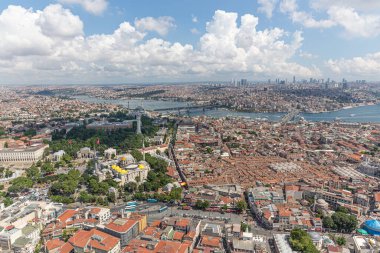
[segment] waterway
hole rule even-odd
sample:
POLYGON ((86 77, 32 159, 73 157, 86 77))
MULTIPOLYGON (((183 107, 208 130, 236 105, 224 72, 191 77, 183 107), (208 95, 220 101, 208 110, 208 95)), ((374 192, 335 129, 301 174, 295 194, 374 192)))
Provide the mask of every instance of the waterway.
POLYGON ((156 100, 136 99, 130 99, 126 100, 122 99, 106 99, 91 97, 84 95, 80 95, 76 96, 72 96, 72 97, 81 101, 89 102, 94 103, 104 103, 122 105, 126 107, 127 108, 134 109, 139 106, 141 106, 146 110, 151 110, 160 109, 171 108, 182 107, 187 106, 188 103, 183 102, 171 101, 156 100))
MULTIPOLYGON (((362 123, 367 122, 380 123, 380 104, 374 105, 362 106, 340 110, 332 112, 314 113, 302 113, 299 115, 308 121, 331 121, 338 120, 346 122, 360 122, 362 123)), ((162 109, 167 108, 184 107, 189 104, 185 102, 155 100, 133 99, 124 100, 120 99, 110 100, 90 97, 86 96, 73 96, 75 98, 82 101, 98 103, 108 103, 122 105, 131 109, 133 109, 139 106, 143 106, 147 110, 162 109)), ((257 119, 273 121, 278 121, 286 114, 282 113, 263 113, 241 112, 218 108, 220 109, 207 110, 203 111, 202 109, 194 110, 190 110, 189 116, 199 116, 203 115, 217 118, 230 116, 231 117, 242 117, 252 119, 257 119)))

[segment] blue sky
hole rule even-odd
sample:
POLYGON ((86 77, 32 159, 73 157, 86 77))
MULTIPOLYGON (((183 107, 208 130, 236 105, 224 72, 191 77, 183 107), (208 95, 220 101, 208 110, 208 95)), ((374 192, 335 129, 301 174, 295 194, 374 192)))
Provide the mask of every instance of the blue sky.
POLYGON ((359 0, 257 0, 138 0, 78 0, 36 1, 0 1, 0 37, 5 38, 0 44, 0 82, 4 84, 43 83, 118 83, 127 82, 227 80, 244 77, 253 81, 296 76, 300 78, 333 78, 340 81, 343 77, 353 80, 359 79, 378 80, 377 74, 380 67, 380 0, 368 0, 364 3, 359 0))

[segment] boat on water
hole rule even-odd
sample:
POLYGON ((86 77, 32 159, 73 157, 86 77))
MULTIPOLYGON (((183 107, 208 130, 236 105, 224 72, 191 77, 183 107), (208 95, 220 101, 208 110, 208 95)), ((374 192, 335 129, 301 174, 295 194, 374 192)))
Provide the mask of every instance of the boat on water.
POLYGON ((257 117, 259 118, 255 118, 255 120, 260 121, 268 121, 268 118, 264 117, 263 118, 257 117))
POLYGON ((350 114, 350 117, 352 117, 356 116, 356 114, 350 114))

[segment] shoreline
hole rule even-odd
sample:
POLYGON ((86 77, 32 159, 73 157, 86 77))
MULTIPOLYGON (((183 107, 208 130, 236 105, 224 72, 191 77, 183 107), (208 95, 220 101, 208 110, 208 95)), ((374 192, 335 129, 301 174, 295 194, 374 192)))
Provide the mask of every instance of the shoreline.
POLYGON ((345 110, 353 109, 361 107, 370 106, 372 106, 379 105, 380 103, 368 103, 366 104, 362 104, 346 106, 339 109, 327 111, 306 112, 302 112, 300 113, 309 114, 315 114, 330 113, 337 112, 345 110))
MULTIPOLYGON (((354 116, 363 114, 363 112, 357 112, 355 111, 350 114, 344 111, 353 110, 356 108, 365 107, 371 107, 380 105, 380 103, 362 103, 360 104, 351 104, 335 110, 318 112, 300 112, 300 117, 311 118, 307 121, 333 121, 337 119, 346 118, 342 121, 353 122, 380 123, 380 114, 377 113, 378 110, 368 109, 373 116, 357 117, 354 116), (340 111, 343 115, 334 115, 334 113, 339 114, 340 111)), ((190 112, 190 117, 195 117, 203 115, 210 117, 239 117, 255 119, 259 119, 277 122, 282 116, 289 112, 255 112, 234 110, 227 107, 221 107, 206 111, 196 110, 190 112)), ((104 101, 98 103, 110 103, 125 106, 126 100, 114 100, 100 99, 104 101)), ((96 103, 97 98, 86 96, 82 96, 76 99, 92 103, 96 103), (83 98, 88 98, 93 101, 89 101, 83 98)), ((151 101, 157 103, 157 107, 164 107, 159 103, 178 102, 176 101, 144 99, 147 101, 151 101)), ((148 111, 151 111, 155 104, 150 104, 148 111)), ((135 101, 140 101, 142 100, 132 99, 135 101)), ((167 114, 171 112, 161 112, 167 114)))
MULTIPOLYGON (((378 103, 368 103, 354 104, 342 107, 338 109, 326 111, 301 111, 300 114, 315 114, 328 113, 337 112, 343 110, 352 109, 365 106, 372 106, 380 104, 380 102, 378 103)), ((244 110, 231 108, 224 106, 220 106, 222 107, 216 108, 216 110, 221 110, 219 109, 242 113, 248 113, 269 114, 286 114, 290 112, 286 111, 260 111, 244 110)), ((126 102, 129 100, 134 101, 132 100, 139 101, 144 100, 148 101, 169 102, 190 103, 196 105, 195 101, 183 101, 172 99, 155 99, 139 97, 135 97, 131 98, 119 98, 117 99, 126 102)), ((89 98, 96 99, 109 100, 111 104, 116 99, 105 98, 93 96, 85 95, 79 95, 81 96, 89 98)), ((76 96, 71 96, 71 98, 81 100, 76 96)))

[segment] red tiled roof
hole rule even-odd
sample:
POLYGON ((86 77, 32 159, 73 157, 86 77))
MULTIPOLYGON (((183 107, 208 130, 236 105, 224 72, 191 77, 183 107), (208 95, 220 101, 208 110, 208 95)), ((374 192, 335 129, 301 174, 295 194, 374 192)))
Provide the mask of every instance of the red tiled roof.
POLYGON ((174 168, 170 166, 168 166, 166 174, 171 177, 174 177, 175 173, 176 172, 174 168))
POLYGON ((285 187, 285 191, 299 191, 300 190, 300 186, 294 185, 286 185, 285 187))
POLYGON ((91 214, 98 214, 101 210, 102 209, 98 208, 94 207, 96 208, 92 208, 90 211, 91 214))
POLYGON ((113 221, 106 225, 106 228, 120 233, 124 233, 131 229, 134 225, 138 223, 136 220, 122 219, 120 218, 113 221))
POLYGON ((157 231, 156 227, 147 227, 147 229, 146 227, 144 231, 143 231, 145 235, 148 235, 153 236, 157 231))
POLYGON ((73 246, 68 242, 66 242, 60 249, 59 253, 69 253, 74 250, 73 246))
POLYGON ((160 241, 153 252, 162 253, 182 253, 186 252, 189 246, 187 245, 189 244, 183 244, 179 242, 169 241, 160 241))
POLYGON ((186 237, 193 239, 195 238, 196 232, 192 230, 193 231, 190 231, 186 234, 184 239, 186 239, 186 237))
POLYGON ((380 192, 376 192, 375 194, 374 192, 374 198, 375 202, 380 202, 380 192))
POLYGON ((288 217, 292 216, 292 212, 290 210, 282 208, 279 208, 279 216, 284 217, 288 217))
POLYGON ((361 156, 356 154, 350 154, 347 156, 353 160, 357 161, 361 161, 361 156))
POLYGON ((132 252, 137 253, 184 253, 188 251, 189 245, 190 244, 173 241, 159 241, 154 249, 147 249, 146 247, 148 243, 147 241, 136 239, 132 239, 129 243, 122 251, 124 253, 128 253, 132 252))
POLYGON ((50 251, 54 249, 56 249, 60 247, 65 244, 65 242, 60 240, 61 239, 51 239, 53 240, 48 240, 45 244, 46 249, 49 251, 50 251))
POLYGON ((202 246, 206 246, 210 247, 219 248, 220 246, 220 238, 216 237, 208 236, 202 236, 201 240, 201 244, 202 246))
POLYGON ((233 202, 233 201, 230 197, 222 196, 221 195, 220 200, 225 204, 229 204, 233 202))
POLYGON ((157 221, 153 221, 151 225, 153 227, 159 227, 161 223, 161 221, 159 220, 155 220, 157 221))
POLYGON ((271 212, 269 210, 265 210, 264 213, 264 217, 267 221, 268 220, 271 218, 271 212))
POLYGON ((189 225, 190 221, 187 219, 180 219, 180 220, 176 222, 175 226, 181 227, 185 227, 189 225))
POLYGON ((76 213, 77 215, 77 211, 72 209, 69 209, 67 210, 58 217, 58 220, 62 221, 60 222, 65 222, 69 219, 72 218, 76 213))
POLYGON ((183 237, 185 234, 185 233, 179 231, 175 231, 173 235, 173 240, 181 241, 183 237))
POLYGON ((342 252, 341 248, 337 246, 329 245, 327 249, 328 249, 328 253, 338 253, 342 252))
POLYGON ((108 251, 112 249, 118 244, 120 240, 117 238, 108 234, 95 229, 93 229, 89 231, 81 230, 74 234, 69 240, 70 243, 76 247, 80 248, 85 249, 85 247, 90 248, 108 251), (94 238, 96 237, 97 239, 94 238))

